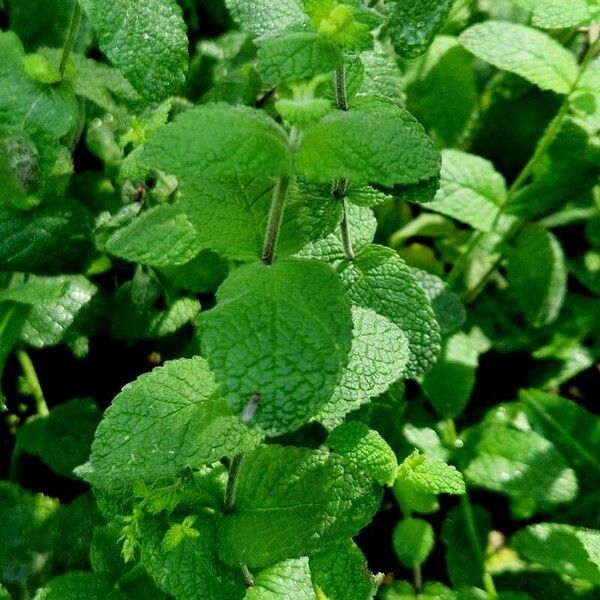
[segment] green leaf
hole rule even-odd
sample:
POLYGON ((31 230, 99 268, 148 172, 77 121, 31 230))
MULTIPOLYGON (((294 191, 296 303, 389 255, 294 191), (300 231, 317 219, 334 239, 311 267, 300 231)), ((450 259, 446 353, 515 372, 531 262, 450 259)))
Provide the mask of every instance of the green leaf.
POLYGON ((183 535, 176 545, 166 544, 169 528, 173 524, 163 514, 156 517, 146 516, 141 523, 141 562, 161 589, 174 596, 175 600, 188 600, 196 597, 208 600, 240 600, 244 598, 245 589, 242 575, 240 569, 233 569, 221 563, 216 554, 216 533, 219 523, 219 518, 209 514, 195 515, 193 527, 198 535, 183 535))
POLYGON ((67 401, 61 404, 51 410, 49 416, 34 418, 26 422, 17 432, 17 446, 14 453, 22 452, 36 455, 56 473, 66 477, 73 478, 73 469, 87 460, 89 456, 94 434, 102 415, 95 402, 89 399, 67 401))
POLYGON ((445 335, 453 333, 463 325, 466 319, 466 310, 458 295, 451 291, 444 281, 435 275, 420 269, 413 268, 412 270, 414 275, 421 286, 425 291, 440 327, 441 334, 445 335))
POLYGON ((452 418, 461 414, 470 399, 475 383, 479 354, 478 349, 468 335, 459 332, 443 341, 440 358, 423 379, 422 386, 424 393, 440 415, 447 418, 452 418))
POLYGON ((311 579, 311 574, 308 557, 288 560, 266 568, 254 578, 255 585, 249 589, 244 600, 282 600, 317 600, 311 579))
POLYGON ((442 152, 441 186, 433 202, 427 204, 427 209, 449 216, 469 225, 480 231, 490 232, 501 223, 499 212, 506 199, 506 185, 503 176, 498 173, 490 162, 477 156, 460 151, 448 149, 442 152))
POLYGON ((180 8, 174 0, 125 0, 116 4, 107 0, 82 0, 81 3, 89 18, 96 32, 100 48, 126 78, 145 99, 151 102, 160 101, 173 94, 184 81, 187 69, 188 57, 188 42, 185 25, 180 8))
POLYGON ((358 107, 346 112, 340 111, 334 112, 306 131, 297 156, 298 169, 309 178, 319 181, 327 181, 333 179, 349 179, 356 183, 371 183, 389 186, 416 184, 436 178, 440 168, 440 158, 439 153, 418 122, 406 111, 391 103, 378 102, 373 106, 358 107))
POLYGON ((191 260, 181 265, 164 267, 158 269, 161 275, 168 285, 174 287, 179 290, 183 290, 198 294, 215 292, 218 287, 226 277, 228 272, 227 263, 213 252, 204 250, 191 260))
POLYGON ((140 160, 149 166, 175 175, 183 181, 197 178, 200 173, 203 178, 224 177, 288 176, 291 171, 291 153, 285 132, 263 112, 246 107, 221 104, 209 104, 190 109, 181 114, 173 122, 163 126, 144 148, 140 160))
POLYGON ((83 571, 73 571, 56 577, 50 580, 46 586, 38 590, 34 597, 34 600, 82 600, 106 600, 109 596, 111 600, 126 600, 125 596, 117 592, 111 593, 113 587, 109 581, 103 577, 95 573, 83 571))
POLYGON ((555 321, 561 311, 567 291, 567 271, 563 251, 557 238, 540 225, 530 225, 520 233, 508 255, 507 277, 517 304, 525 314, 528 322, 534 327, 541 327, 555 321))
POLYGON ((446 494, 461 495, 465 493, 465 486, 462 475, 454 466, 449 465, 442 461, 430 458, 416 450, 407 457, 399 467, 394 488, 400 490, 404 487, 409 487, 418 493, 433 494, 446 494))
POLYGON ((344 57, 340 50, 331 42, 314 33, 308 32, 294 32, 272 38, 268 38, 259 44, 257 55, 259 71, 267 82, 275 84, 283 82, 293 82, 310 79, 318 75, 332 72, 343 63, 344 57))
MULTIPOLYGON (((21 332, 29 311, 27 306, 11 303, 0 304, 0 381, 6 361, 13 348, 17 343, 21 336, 21 332)), ((4 397, 0 388, 0 412, 5 411, 4 397)))
POLYGON ((232 514, 226 516, 219 532, 219 556, 229 564, 259 567, 283 560, 309 555, 327 545, 354 535, 368 523, 378 508, 382 491, 352 461, 328 452, 272 445, 260 447, 244 456, 238 478, 235 509, 232 514))
POLYGON ((450 509, 442 527, 441 538, 446 548, 445 557, 449 577, 454 587, 458 588, 462 586, 481 586, 484 573, 484 554, 488 541, 488 534, 491 529, 491 520, 488 512, 479 506, 470 504, 467 500, 462 506, 450 509))
POLYGON ((60 299, 68 290, 68 283, 62 278, 40 278, 34 276, 22 283, 11 281, 11 287, 0 290, 0 302, 4 302, 11 301, 20 304, 27 305, 31 305, 60 299))
POLYGON ((387 390, 390 385, 402 377, 409 357, 408 339, 399 327, 386 318, 369 309, 352 307, 353 338, 347 366, 331 397, 324 404, 315 418, 329 428, 333 428, 341 423, 346 415, 387 390))
POLYGON ((97 429, 90 459, 91 475, 86 476, 95 486, 109 490, 118 483, 129 485, 138 480, 152 482, 159 478, 177 475, 185 469, 213 462, 225 456, 231 456, 254 446, 260 439, 258 435, 247 428, 236 418, 231 416, 225 400, 218 395, 217 386, 203 358, 173 360, 128 384, 114 400, 97 429))
MULTIPOLYGON (((390 586, 384 588, 381 596, 381 600, 485 600, 478 597, 462 597, 458 598, 455 592, 446 586, 438 582, 430 581, 425 583, 420 592, 416 592, 413 585, 407 581, 396 581, 390 586)), ((500 600, 512 600, 503 598, 500 600)))
POLYGON ((560 0, 539 0, 535 5, 533 11, 532 21, 535 26, 546 29, 554 29, 567 28, 590 25, 600 20, 600 6, 596 0, 571 0, 567 3, 560 0))
POLYGON ((569 94, 577 78, 577 65, 574 55, 547 35, 524 25, 497 21, 489 21, 473 26, 460 35, 460 40, 464 47, 476 56, 500 69, 517 74, 544 90, 550 90, 560 94, 569 94))
POLYGON ((350 298, 359 306, 371 309, 395 323, 407 336, 409 343, 410 357, 407 368, 408 377, 419 378, 424 375, 435 362, 440 348, 440 331, 432 309, 424 291, 404 261, 393 250, 380 246, 372 245, 366 247, 357 254, 354 261, 346 261, 339 266, 338 270, 346 286, 350 298))
POLYGON ((512 544, 524 557, 553 571, 571 578, 589 581, 595 585, 600 585, 600 531, 572 526, 567 524, 541 523, 526 528, 518 532, 512 539, 512 544))
POLYGON ((21 339, 29 345, 40 348, 59 344, 64 340, 65 336, 81 312, 90 302, 98 290, 87 278, 79 275, 73 276, 62 276, 54 278, 36 278, 37 283, 42 286, 46 281, 49 286, 57 285, 62 287, 64 292, 59 298, 39 301, 31 309, 22 330, 21 339))
POLYGON ((186 263, 192 259, 200 252, 201 248, 198 235, 194 227, 178 207, 171 205, 163 205, 154 208, 143 214, 124 227, 115 232, 108 240, 106 246, 107 251, 112 254, 128 261, 155 267, 174 266, 186 263))
POLYGON ((433 529, 430 523, 422 519, 416 518, 405 518, 398 522, 394 528, 392 537, 394 549, 400 563, 407 568, 413 568, 421 565, 426 561, 434 546, 435 542, 435 537, 433 529))
POLYGON ((569 502, 576 496, 578 489, 577 477, 572 469, 567 466, 564 460, 552 443, 533 431, 522 431, 498 424, 485 424, 471 432, 466 438, 464 448, 465 456, 463 472, 468 481, 477 486, 507 495, 516 501, 526 500, 531 513, 535 512, 539 506, 558 504, 569 502))
POLYGON ((313 583, 321 589, 329 600, 373 600, 378 587, 378 580, 370 572, 365 557, 357 545, 350 541, 344 541, 328 547, 323 551, 311 556, 309 560, 313 583))
POLYGON ((580 474, 588 476, 590 467, 600 474, 600 462, 597 458, 600 454, 600 418, 574 402, 553 394, 539 390, 532 389, 519 391, 519 398, 530 422, 536 431, 552 442, 570 462, 574 466, 579 468, 580 474))
POLYGON ((403 105, 405 98, 403 75, 400 69, 393 49, 389 43, 385 43, 376 39, 373 50, 361 53, 360 58, 364 67, 364 78, 359 90, 359 95, 373 95, 387 98, 399 105, 403 105))
POLYGON ((235 412, 242 412, 253 395, 260 396, 253 423, 260 431, 273 435, 294 430, 308 421, 329 398, 347 363, 351 340, 351 319, 350 306, 340 282, 329 266, 321 263, 291 259, 277 261, 272 265, 253 263, 233 271, 217 292, 217 307, 202 315, 201 328, 202 343, 217 381, 223 385, 235 412))
POLYGON ((255 37, 271 34, 275 34, 287 29, 299 29, 308 24, 308 18, 302 7, 302 0, 256 0, 252 2, 245 0, 225 0, 227 7, 236 22, 240 24, 244 30, 248 31, 255 37))
POLYGON ((444 24, 454 3, 453 0, 423 0, 417 3, 407 0, 387 0, 386 4, 389 14, 389 29, 393 45, 398 53, 403 57, 413 58, 425 52, 436 34, 444 24))
POLYGON ((328 436, 327 443, 335 452, 355 462, 380 485, 390 485, 395 481, 398 465, 396 457, 393 451, 381 435, 363 423, 356 421, 350 421, 335 428, 328 436))

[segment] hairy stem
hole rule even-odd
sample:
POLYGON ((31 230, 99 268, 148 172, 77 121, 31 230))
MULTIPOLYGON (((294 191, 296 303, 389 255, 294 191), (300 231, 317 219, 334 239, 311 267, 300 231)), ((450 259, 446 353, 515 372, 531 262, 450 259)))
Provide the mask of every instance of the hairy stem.
POLYGON ((344 198, 341 200, 342 204, 343 214, 341 224, 341 231, 344 250, 345 255, 347 259, 351 261, 354 260, 355 256, 352 245, 351 233, 350 230, 347 215, 347 204, 344 198))
POLYGON ((73 49, 81 21, 81 8, 78 0, 75 0, 72 16, 68 33, 63 50, 59 67, 61 78, 63 78, 68 60, 73 49))
POLYGON ((34 366, 28 354, 23 350, 16 352, 18 361, 19 361, 23 374, 35 403, 37 414, 41 416, 47 416, 49 412, 41 386, 34 366))
POLYGON ((273 195, 265 237, 262 254, 262 261, 268 265, 272 264, 275 255, 277 243, 281 227, 286 200, 290 182, 290 177, 280 177, 277 183, 273 195))
POLYGON ((255 585, 253 577, 251 573, 246 565, 242 565, 241 569, 244 579, 246 587, 252 587, 255 585))
POLYGON ((337 105, 339 109, 347 112, 349 108, 348 104, 346 88, 346 84, 345 67, 343 66, 335 70, 335 83, 336 99, 337 105))
POLYGON ((235 504, 236 486, 242 460, 242 454, 238 454, 233 457, 230 465, 224 501, 224 511, 226 515, 232 512, 235 504))
MULTIPOLYGON (((533 173, 538 163, 545 155, 558 134, 565 119, 569 113, 571 99, 588 67, 600 49, 600 36, 589 47, 582 61, 576 78, 569 92, 566 96, 558 112, 552 120, 539 140, 533 155, 513 182, 509 189, 504 202, 499 208, 492 226, 492 231, 495 230, 501 218, 516 195, 525 185, 533 173)), ((474 252, 478 248, 485 236, 484 232, 475 232, 472 237, 471 241, 466 251, 455 264, 449 275, 447 280, 450 285, 455 285, 466 269, 474 252)), ((464 295, 465 301, 471 302, 479 295, 502 261, 503 257, 501 255, 485 272, 474 285, 464 295)), ((520 230, 526 222, 521 221, 504 233, 502 242, 510 241, 520 230)))

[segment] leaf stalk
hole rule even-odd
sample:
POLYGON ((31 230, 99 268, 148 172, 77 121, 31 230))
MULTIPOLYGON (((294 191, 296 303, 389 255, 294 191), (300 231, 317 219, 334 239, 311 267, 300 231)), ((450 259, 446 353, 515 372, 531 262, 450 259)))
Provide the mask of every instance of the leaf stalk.
POLYGON ((74 46, 77 34, 80 26, 82 14, 81 7, 78 0, 75 0, 71 21, 62 54, 59 67, 59 72, 62 80, 63 79, 69 58, 74 46))

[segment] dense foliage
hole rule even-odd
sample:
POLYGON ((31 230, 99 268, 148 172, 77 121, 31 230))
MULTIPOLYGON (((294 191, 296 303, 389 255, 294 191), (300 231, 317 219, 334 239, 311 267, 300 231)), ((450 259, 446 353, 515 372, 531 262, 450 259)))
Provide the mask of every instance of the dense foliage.
POLYGON ((6 0, 0 4, 0 363, 2 390, 0 513, 0 599, 71 600, 409 600, 592 600, 600 595, 600 420, 597 401, 600 352, 600 50, 599 0, 6 0))

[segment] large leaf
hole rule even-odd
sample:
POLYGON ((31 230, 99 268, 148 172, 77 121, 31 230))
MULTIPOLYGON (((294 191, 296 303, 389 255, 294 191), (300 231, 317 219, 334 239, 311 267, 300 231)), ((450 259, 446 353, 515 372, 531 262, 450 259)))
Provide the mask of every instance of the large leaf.
POLYGON ((572 578, 587 580, 598 586, 600 582, 600 531, 577 527, 566 524, 540 523, 519 531, 513 538, 512 543, 520 553, 528 559, 556 572, 572 578))
POLYGON ((254 580, 254 586, 250 588, 245 596, 245 600, 279 600, 283 598, 287 600, 317 600, 311 579, 311 573, 308 558, 303 558, 288 560, 269 567, 260 572, 254 580))
POLYGON ((327 116, 305 133, 297 158, 298 167, 307 177, 320 181, 346 178, 354 182, 373 183, 388 186, 417 184, 435 179, 440 171, 440 158, 439 153, 418 122, 406 111, 392 104, 378 102, 373 105, 360 106, 347 112, 338 111, 327 116))
POLYGON ((423 0, 416 2, 409 0, 387 0, 386 4, 389 14, 389 26, 392 42, 397 52, 402 56, 408 58, 413 58, 425 52, 436 34, 444 24, 454 3, 454 0, 423 0))
POLYGON ((273 435, 296 429, 308 421, 330 396, 347 363, 351 340, 351 316, 349 302, 335 273, 325 264, 311 261, 279 260, 270 266, 259 263, 249 264, 232 272, 217 293, 217 307, 203 315, 201 326, 202 341, 211 367, 218 382, 222 384, 236 412, 241 412, 252 397, 259 396, 259 401, 253 422, 261 431, 273 435))
POLYGON ((540 327, 555 321, 563 305, 567 289, 567 271, 563 251, 557 238, 541 226, 533 225, 523 230, 516 240, 508 255, 507 277, 515 299, 532 327, 540 327))
POLYGON ((440 330, 427 296, 404 261, 393 250, 380 246, 372 245, 366 247, 356 255, 355 260, 342 262, 338 269, 353 302, 362 307, 372 309, 397 325, 407 336, 409 343, 410 357, 407 368, 408 375, 415 378, 423 376, 435 362, 440 348, 440 330))
POLYGON ((496 21, 490 21, 470 27, 460 37, 461 43, 473 54, 500 69, 512 72, 530 81, 544 90, 551 90, 560 94, 566 94, 571 91, 577 76, 577 64, 574 55, 544 33, 520 24, 496 21))
POLYGON ((258 436, 230 414, 226 401, 218 395, 216 385, 203 358, 174 360, 128 384, 114 400, 97 429, 89 464, 80 474, 93 482, 95 486, 109 490, 118 483, 131 484, 137 480, 150 481, 176 475, 188 467, 197 467, 225 456, 231 456, 251 447, 258 441, 258 436))
POLYGON ((114 65, 118 67, 140 94, 149 101, 160 101, 173 94, 184 80, 187 69, 188 55, 188 43, 185 25, 180 8, 174 0, 122 0, 116 3, 109 0, 80 0, 97 34, 100 47, 114 65))
POLYGON ((278 33, 285 29, 295 29, 300 25, 308 25, 308 17, 303 9, 301 0, 255 0, 251 2, 244 0, 226 0, 226 4, 233 17, 243 28, 255 36, 278 33))
POLYGON ((329 452, 290 447, 263 446, 249 453, 243 458, 237 482, 235 510, 226 517, 219 531, 219 555, 229 564, 257 567, 283 560, 308 555, 328 544, 353 536, 368 523, 378 508, 381 496, 380 489, 352 462, 329 452))
POLYGON ((291 173, 291 154, 285 132, 264 113, 247 107, 235 107, 222 104, 196 106, 183 113, 171 123, 161 128, 145 147, 140 159, 150 166, 175 175, 183 181, 195 178, 200 174, 204 177, 285 176, 291 173))

